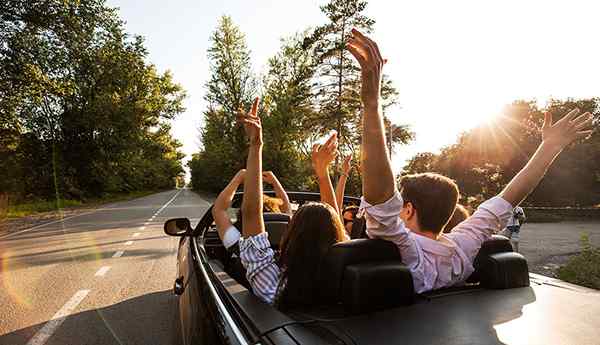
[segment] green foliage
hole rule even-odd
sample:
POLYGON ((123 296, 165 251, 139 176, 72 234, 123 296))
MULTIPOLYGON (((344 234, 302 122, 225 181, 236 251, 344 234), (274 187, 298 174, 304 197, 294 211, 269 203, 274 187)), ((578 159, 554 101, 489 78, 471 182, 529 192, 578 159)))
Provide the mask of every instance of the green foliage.
POLYGON ((551 101, 546 109, 539 109, 535 102, 517 101, 506 107, 501 117, 462 134, 456 143, 442 149, 440 154, 421 153, 412 158, 404 168, 404 174, 432 171, 440 173, 455 179, 459 186, 464 199, 470 196, 486 199, 497 194, 526 163, 541 141, 538 129, 542 124, 544 111, 550 111, 556 120, 576 106, 583 112, 588 111, 594 114, 596 130, 587 141, 567 148, 549 170, 545 178, 538 187, 526 200, 525 204, 565 206, 594 205, 600 200, 600 131, 597 130, 600 126, 600 98, 579 100, 551 101))
POLYGON ((11 135, 3 136, 0 148, 0 173, 8 177, 0 186, 2 190, 22 199, 48 199, 100 197, 104 194, 172 187, 178 174, 182 173, 180 144, 170 136, 168 121, 183 111, 182 102, 185 94, 179 85, 174 83, 169 72, 162 74, 145 61, 147 56, 141 36, 129 37, 123 30, 123 22, 118 18, 116 10, 107 7, 104 0, 67 1, 14 0, 2 4, 0 59, 0 130, 11 135))
MULTIPOLYGON (((263 121, 264 142, 263 169, 274 171, 287 189, 316 190, 309 155, 312 144, 333 129, 337 130, 342 154, 354 154, 354 162, 359 162, 358 149, 360 141, 360 71, 350 55, 343 47, 352 26, 370 32, 375 21, 363 15, 366 5, 365 1, 334 0, 320 8, 330 22, 315 29, 305 31, 282 40, 280 51, 269 60, 260 88, 251 72, 249 54, 243 33, 234 25, 229 17, 223 17, 211 38, 212 45, 208 52, 211 63, 211 77, 207 85, 206 99, 209 103, 208 108, 204 113, 204 124, 201 130, 201 140, 203 147, 189 162, 193 189, 217 192, 221 190, 237 170, 245 166, 246 147, 241 128, 235 124, 235 113, 240 107, 247 109, 253 97, 259 93, 262 97, 260 115, 263 121)), ((407 143, 414 137, 406 126, 393 125, 386 117, 385 124, 393 143, 407 143)), ((384 109, 395 102, 398 93, 386 77, 383 91, 384 109)), ((360 194, 360 176, 355 168, 347 183, 346 193, 360 194)))
POLYGON ((558 277, 562 280, 575 284, 584 286, 596 289, 600 289, 600 248, 593 247, 589 239, 589 235, 584 233, 581 237, 581 243, 582 251, 578 254, 570 258, 566 265, 563 266, 558 269, 558 277))

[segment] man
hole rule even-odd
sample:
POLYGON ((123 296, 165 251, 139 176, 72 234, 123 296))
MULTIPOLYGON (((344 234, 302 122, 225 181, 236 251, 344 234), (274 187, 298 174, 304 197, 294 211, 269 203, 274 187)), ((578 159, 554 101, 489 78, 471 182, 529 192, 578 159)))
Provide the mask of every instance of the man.
POLYGON ((387 150, 380 100, 382 69, 387 60, 383 59, 376 43, 356 30, 352 30, 352 36, 347 43, 347 48, 358 61, 361 67, 361 99, 364 107, 361 161, 363 193, 360 210, 366 217, 368 235, 373 238, 381 238, 395 243, 401 254, 403 262, 411 272, 416 293, 464 283, 474 270, 473 261, 483 242, 504 227, 512 215, 512 211, 540 182, 548 168, 565 147, 575 140, 583 138, 591 134, 592 115, 588 113, 578 116, 579 110, 575 109, 554 124, 551 114, 547 112, 542 130, 542 142, 528 163, 512 180, 499 195, 483 203, 468 219, 457 225, 451 233, 443 235, 442 231, 455 209, 458 199, 458 189, 455 183, 447 177, 431 173, 412 175, 402 179, 400 194, 397 189, 387 150))
POLYGON ((498 233, 510 239, 514 252, 518 252, 519 246, 520 228, 526 219, 524 211, 519 205, 513 209, 513 216, 509 220, 505 229, 498 233))

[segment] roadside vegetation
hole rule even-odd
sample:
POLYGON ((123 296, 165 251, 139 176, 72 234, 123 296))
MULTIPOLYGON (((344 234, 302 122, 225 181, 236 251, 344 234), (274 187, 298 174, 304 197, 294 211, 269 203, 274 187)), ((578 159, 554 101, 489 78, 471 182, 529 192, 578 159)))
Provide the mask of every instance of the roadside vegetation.
POLYGON ((582 251, 578 254, 570 258, 566 264, 558 269, 558 277, 562 280, 579 285, 600 290, 600 248, 592 246, 588 234, 583 234, 581 240, 581 245, 582 251))
MULTIPOLYGON (((4 212, 4 217, 9 218, 15 218, 33 215, 44 212, 54 211, 77 208, 88 208, 98 206, 106 203, 129 200, 160 192, 160 190, 154 190, 150 191, 139 191, 124 193, 107 194, 100 197, 82 200, 60 199, 58 202, 41 200, 8 206, 8 211, 4 212)), ((0 219, 2 219, 2 212, 0 212, 0 219)))
POLYGON ((8 213, 14 215, 56 208, 56 199, 64 206, 72 206, 113 195, 120 195, 175 187, 176 178, 183 174, 181 144, 170 135, 170 121, 184 110, 182 103, 185 93, 168 72, 159 72, 148 60, 148 54, 142 37, 128 34, 117 10, 107 6, 105 0, 70 1, 54 0, 14 0, 0 6, 0 150, 0 198, 6 202, 8 213))

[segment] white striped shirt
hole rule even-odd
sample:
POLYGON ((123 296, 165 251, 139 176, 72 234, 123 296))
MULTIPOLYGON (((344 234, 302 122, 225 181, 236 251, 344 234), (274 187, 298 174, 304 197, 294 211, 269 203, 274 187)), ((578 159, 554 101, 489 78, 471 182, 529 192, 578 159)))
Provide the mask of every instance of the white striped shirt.
POLYGON ((263 233, 240 240, 239 244, 240 252, 240 257, 242 264, 246 270, 246 277, 252 288, 254 294, 267 303, 272 304, 276 296, 280 282, 281 276, 281 270, 275 259, 275 254, 271 247, 268 237, 268 233, 264 232, 263 233))

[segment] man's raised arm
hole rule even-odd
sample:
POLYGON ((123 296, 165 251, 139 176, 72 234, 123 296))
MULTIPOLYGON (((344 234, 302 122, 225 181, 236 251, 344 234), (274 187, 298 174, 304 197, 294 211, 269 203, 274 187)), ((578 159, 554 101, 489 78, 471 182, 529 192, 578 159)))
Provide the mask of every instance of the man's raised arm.
POLYGON ((363 195, 366 201, 373 205, 383 203, 393 196, 396 186, 387 150, 381 106, 379 102, 382 77, 382 68, 386 61, 381 56, 377 44, 353 28, 352 33, 353 37, 348 40, 346 47, 357 60, 361 67, 361 77, 362 81, 361 92, 361 98, 364 108, 361 158, 363 195))
POLYGON ((510 182, 500 194, 502 198, 514 206, 519 205, 539 183, 554 160, 562 151, 565 147, 575 140, 583 138, 591 134, 590 128, 593 118, 589 112, 577 117, 579 110, 575 108, 560 120, 553 124, 551 113, 546 112, 542 132, 542 142, 532 157, 526 165, 510 182))

